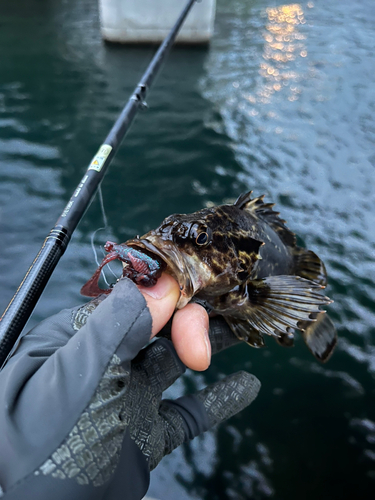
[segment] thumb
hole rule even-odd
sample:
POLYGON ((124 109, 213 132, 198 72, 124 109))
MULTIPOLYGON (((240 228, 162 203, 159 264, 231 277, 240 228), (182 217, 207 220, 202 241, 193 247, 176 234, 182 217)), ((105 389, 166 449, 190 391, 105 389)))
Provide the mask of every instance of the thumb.
POLYGON ((145 299, 152 318, 152 337, 156 335, 165 325, 173 314, 180 295, 179 287, 177 283, 170 275, 163 273, 155 286, 151 287, 137 286, 145 299))

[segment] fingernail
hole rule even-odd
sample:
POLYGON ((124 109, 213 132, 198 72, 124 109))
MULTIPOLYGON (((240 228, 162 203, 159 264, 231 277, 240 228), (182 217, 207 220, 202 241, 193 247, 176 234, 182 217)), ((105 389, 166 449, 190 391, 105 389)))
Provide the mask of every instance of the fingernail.
POLYGON ((206 329, 204 329, 202 330, 203 338, 206 350, 207 364, 209 366, 211 362, 211 343, 210 345, 208 330, 206 329))
POLYGON ((169 295, 177 285, 174 283, 174 279, 167 275, 162 275, 155 286, 149 288, 143 286, 139 286, 140 291, 144 294, 146 294, 155 299, 159 300, 169 295))

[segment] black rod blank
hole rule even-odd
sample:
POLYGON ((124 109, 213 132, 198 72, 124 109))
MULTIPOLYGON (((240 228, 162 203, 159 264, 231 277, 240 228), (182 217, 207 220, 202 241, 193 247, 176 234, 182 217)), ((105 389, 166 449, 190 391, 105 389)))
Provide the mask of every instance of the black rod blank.
POLYGON ((74 231, 93 198, 106 172, 111 161, 133 121, 140 107, 144 106, 146 95, 162 64, 166 58, 186 17, 196 0, 189 0, 184 8, 175 24, 159 48, 104 142, 90 164, 86 172, 55 225, 45 240, 40 250, 6 309, 0 319, 0 368, 4 364, 30 316, 57 264, 64 252, 74 231))

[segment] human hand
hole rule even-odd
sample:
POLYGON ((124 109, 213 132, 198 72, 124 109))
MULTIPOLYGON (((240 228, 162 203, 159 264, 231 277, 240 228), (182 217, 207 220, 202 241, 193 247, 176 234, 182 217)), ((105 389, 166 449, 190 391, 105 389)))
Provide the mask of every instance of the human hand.
MULTIPOLYGON (((129 428, 130 436, 145 457, 150 471, 155 467, 163 457, 181 444, 193 438, 240 411, 254 400, 260 388, 260 383, 254 376, 244 372, 239 372, 194 394, 174 400, 162 400, 162 393, 175 382, 185 371, 186 367, 181 361, 181 354, 193 364, 195 355, 201 355, 203 365, 210 361, 211 345, 213 354, 239 342, 222 318, 214 318, 208 327, 208 314, 199 304, 190 304, 182 310, 175 313, 171 328, 172 343, 165 339, 159 339, 140 351, 131 363, 130 371, 122 372, 119 366, 108 377, 112 386, 111 392, 116 393, 116 377, 122 391, 120 405, 116 407, 115 413, 119 415, 122 423, 129 428), (198 349, 188 342, 184 343, 186 337, 190 339, 191 329, 199 344, 198 349), (209 344, 209 351, 206 350, 205 343, 209 344)), ((175 281, 168 275, 164 275, 153 288, 138 287, 146 300, 152 319, 152 338, 158 333, 172 315, 180 293, 175 281)), ((125 296, 121 303, 126 304, 125 296)), ((101 315, 106 313, 102 310, 101 315)))
MULTIPOLYGON (((172 315, 175 292, 163 294, 166 299, 148 296, 148 309, 136 286, 128 280, 120 280, 110 295, 96 307, 95 301, 82 307, 64 311, 40 324, 24 337, 20 346, 0 374, 0 441, 0 486, 6 491, 6 499, 34 498, 29 491, 38 491, 38 499, 51 498, 114 498, 132 483, 132 489, 127 498, 141 498, 147 488, 148 473, 163 456, 180 444, 244 408, 256 397, 260 385, 256 378, 244 372, 240 372, 191 396, 187 396, 174 401, 162 401, 162 392, 184 372, 185 367, 170 342, 163 338, 141 349, 170 316, 162 311, 169 300, 172 315), (61 493, 56 481, 63 479, 64 483, 61 493), (113 492, 113 497, 107 495, 109 490, 113 492), (106 496, 99 496, 105 490, 106 496)), ((173 328, 175 338, 179 338, 179 324, 173 328)), ((233 340, 224 332, 227 344, 233 340)))
MULTIPOLYGON (((171 332, 171 339, 180 359, 188 368, 199 371, 207 369, 211 361, 211 346, 209 338, 209 320, 207 312, 198 304, 190 303, 182 309, 175 312, 172 323, 171 332)), ((180 295, 180 291, 177 282, 169 275, 164 273, 154 287, 148 288, 140 286, 138 287, 145 299, 152 317, 152 338, 161 330, 171 317, 174 311, 180 295)))

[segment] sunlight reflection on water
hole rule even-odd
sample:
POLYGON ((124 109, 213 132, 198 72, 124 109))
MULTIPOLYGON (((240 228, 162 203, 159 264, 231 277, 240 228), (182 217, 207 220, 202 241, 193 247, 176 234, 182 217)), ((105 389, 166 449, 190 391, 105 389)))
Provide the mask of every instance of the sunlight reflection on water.
MULTIPOLYGON (((206 374, 189 373, 174 386, 170 398, 198 389, 239 369, 251 370, 262 380, 262 390, 251 408, 166 458, 152 475, 150 496, 183 500, 260 499, 270 498, 341 500, 345 498, 373 499, 374 483, 375 275, 374 95, 373 91, 375 11, 368 0, 287 4, 259 1, 219 0, 214 38, 209 49, 180 47, 173 52, 150 95, 150 109, 138 119, 114 161, 102 187, 109 227, 95 238, 101 248, 106 239, 122 241, 153 228, 171 213, 192 211, 236 198, 243 191, 253 188, 255 196, 264 193, 302 242, 326 262, 329 278, 330 313, 339 330, 340 343, 328 365, 318 366, 299 337, 293 350, 283 349, 267 338, 267 349, 255 350, 241 346, 217 355, 206 374)), ((154 52, 154 47, 121 47, 105 45, 100 40, 97 6, 88 0, 42 2, 19 0, 2 5, 0 107, 0 232, 1 236, 0 269, 4 292, 0 298, 4 308, 49 231, 154 52), (23 18, 9 11, 20 7, 31 14, 23 18)), ((35 312, 30 325, 57 311, 84 301, 78 290, 96 268, 89 240, 92 233, 104 224, 97 199, 88 210, 35 312)))

